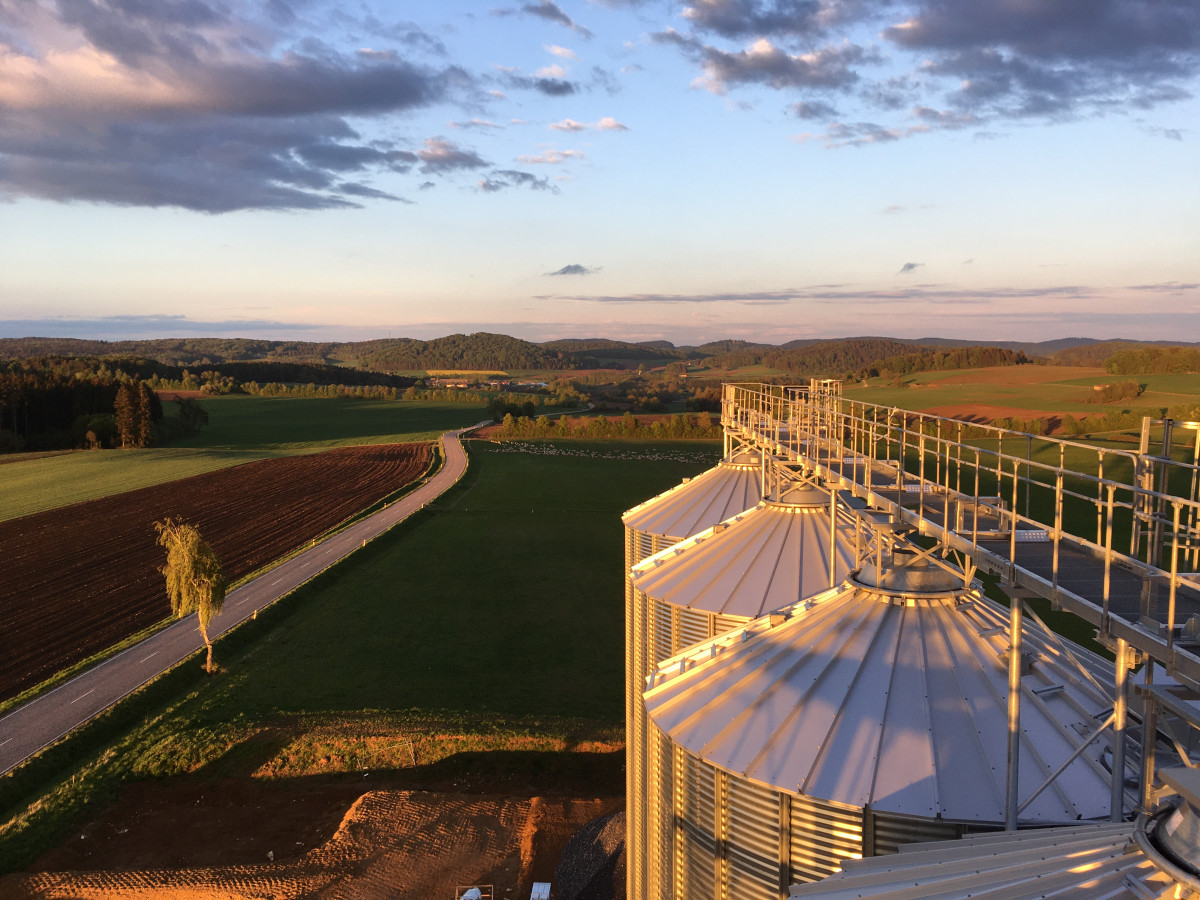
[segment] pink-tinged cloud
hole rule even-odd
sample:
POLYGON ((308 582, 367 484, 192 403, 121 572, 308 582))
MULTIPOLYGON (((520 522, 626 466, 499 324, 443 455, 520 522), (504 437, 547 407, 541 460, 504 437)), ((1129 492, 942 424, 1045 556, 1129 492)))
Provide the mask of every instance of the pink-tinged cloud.
POLYGON ((592 126, 569 118, 548 125, 550 129, 573 132, 579 132, 591 129, 599 131, 628 131, 628 127, 611 117, 603 117, 592 126))
POLYGON ((573 159, 578 160, 585 159, 585 154, 578 150, 547 150, 537 155, 517 157, 517 161, 528 164, 559 164, 573 159))

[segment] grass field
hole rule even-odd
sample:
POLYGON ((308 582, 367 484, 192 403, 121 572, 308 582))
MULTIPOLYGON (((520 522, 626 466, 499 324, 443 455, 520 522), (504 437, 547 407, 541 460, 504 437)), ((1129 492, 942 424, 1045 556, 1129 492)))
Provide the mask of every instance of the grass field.
POLYGON ((225 673, 206 682, 193 660, 130 703, 121 727, 101 721, 0 783, 0 872, 26 865, 40 849, 60 840, 84 816, 95 813, 128 780, 179 776, 204 779, 261 776, 286 778, 371 769, 374 778, 407 763, 409 743, 420 767, 457 766, 478 770, 603 766, 606 790, 623 783, 613 750, 623 741, 623 549, 620 512, 711 466, 719 456, 719 445, 651 445, 631 442, 543 444, 533 453, 475 441, 467 477, 442 499, 219 644, 215 654, 225 673), (593 751, 591 764, 563 750, 593 751))
MULTIPOLYGON (((379 401, 313 398, 272 398, 229 395, 203 399, 211 423, 194 436, 165 447, 134 450, 73 451, 0 465, 0 521, 169 481, 261 458, 316 452, 338 446, 432 440, 447 430, 476 423, 486 416, 483 406, 419 401, 379 401)), ((168 415, 174 404, 166 403, 168 415)))
POLYGON ((982 369, 920 372, 903 378, 904 387, 893 387, 889 379, 871 379, 867 385, 845 384, 843 395, 849 399, 919 411, 951 407, 985 406, 1027 410, 1031 415, 1043 412, 1069 413, 1076 416, 1101 414, 1115 408, 1155 410, 1189 402, 1200 402, 1200 375, 1161 375, 1113 376, 1100 369, 1047 366, 1021 366, 982 369), (1146 387, 1140 397, 1105 405, 1088 402, 1094 385, 1133 380, 1146 387))

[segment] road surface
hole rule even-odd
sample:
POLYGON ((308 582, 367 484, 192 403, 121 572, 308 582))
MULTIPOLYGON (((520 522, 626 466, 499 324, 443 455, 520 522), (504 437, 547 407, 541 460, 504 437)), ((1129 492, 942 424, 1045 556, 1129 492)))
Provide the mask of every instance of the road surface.
MULTIPOLYGON (((0 775, 11 770, 204 646, 193 614, 13 710, 0 719, 0 775)), ((423 507, 458 481, 466 469, 466 455, 458 436, 471 428, 445 433, 441 440, 445 461, 441 469, 420 487, 376 513, 317 544, 229 593, 222 612, 212 623, 212 638, 219 636, 423 507)))

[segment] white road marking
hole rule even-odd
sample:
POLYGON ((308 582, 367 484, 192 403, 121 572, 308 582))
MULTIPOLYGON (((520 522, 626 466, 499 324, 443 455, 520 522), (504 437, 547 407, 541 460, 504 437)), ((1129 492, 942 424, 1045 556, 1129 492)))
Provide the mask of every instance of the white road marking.
POLYGON ((147 661, 156 655, 157 655, 158 651, 156 651, 139 661, 143 663, 147 661))
POLYGON ((95 689, 94 688, 84 694, 71 701, 72 704, 84 698, 93 693, 95 689))
POLYGON ((6 744, 10 742, 13 738, 9 738, 2 741, 0 741, 0 747, 2 747, 6 744))

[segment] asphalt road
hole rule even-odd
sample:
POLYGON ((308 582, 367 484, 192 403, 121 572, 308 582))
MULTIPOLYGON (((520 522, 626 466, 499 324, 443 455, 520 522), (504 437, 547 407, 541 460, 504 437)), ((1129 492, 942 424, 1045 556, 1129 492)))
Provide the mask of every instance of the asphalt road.
MULTIPOLYGON (((195 617, 191 615, 0 717, 0 774, 6 773, 204 646, 195 617)), ((466 469, 466 456, 456 431, 442 435, 445 465, 427 482, 394 503, 294 557, 228 594, 221 614, 211 622, 214 639, 415 512, 456 483, 466 469)))

